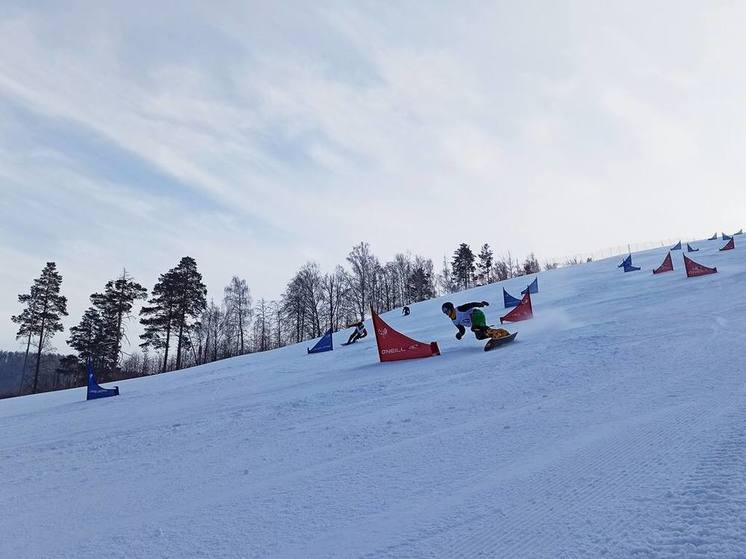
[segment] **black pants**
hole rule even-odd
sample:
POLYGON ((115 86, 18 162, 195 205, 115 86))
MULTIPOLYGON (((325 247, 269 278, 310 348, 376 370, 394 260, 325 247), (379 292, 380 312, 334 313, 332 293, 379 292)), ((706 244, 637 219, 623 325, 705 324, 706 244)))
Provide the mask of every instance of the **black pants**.
POLYGON ((367 332, 362 333, 364 334, 359 334, 357 330, 355 330, 351 335, 349 338, 347 343, 350 344, 355 342, 359 339, 364 338, 367 334, 367 332))
POLYGON ((508 335, 507 331, 501 328, 496 329, 492 327, 488 326, 474 326, 471 328, 477 340, 482 340, 490 338, 499 338, 508 335))
POLYGON ((489 337, 487 333, 488 327, 484 326, 485 327, 473 327, 471 328, 476 338, 476 339, 481 340, 487 339, 489 337))

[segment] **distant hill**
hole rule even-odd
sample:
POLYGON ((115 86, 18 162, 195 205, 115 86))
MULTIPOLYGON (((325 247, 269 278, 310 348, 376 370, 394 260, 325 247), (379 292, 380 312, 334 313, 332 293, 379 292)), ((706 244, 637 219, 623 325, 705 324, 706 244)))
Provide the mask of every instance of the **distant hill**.
MULTIPOLYGON (((21 377, 25 352, 0 351, 0 399, 19 395, 19 389, 21 382, 21 377)), ((40 369, 40 386, 42 390, 54 386, 56 369, 62 356, 57 354, 43 354, 40 369)), ((35 356, 29 355, 23 393, 29 393, 35 364, 35 356)))

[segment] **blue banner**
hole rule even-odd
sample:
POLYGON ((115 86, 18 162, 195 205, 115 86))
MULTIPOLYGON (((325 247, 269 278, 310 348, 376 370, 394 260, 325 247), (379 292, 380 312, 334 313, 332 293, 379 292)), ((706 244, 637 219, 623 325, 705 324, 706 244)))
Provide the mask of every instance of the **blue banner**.
POLYGON ((330 329, 313 347, 307 350, 308 354, 325 352, 333 350, 333 345, 332 330, 330 329))
POLYGON ((534 294, 538 293, 539 289, 538 288, 538 277, 536 277, 528 286, 527 288, 520 292, 523 296, 524 295, 528 292, 532 294, 534 294))
POLYGON ((516 298, 512 296, 503 288, 504 308, 510 308, 518 306, 522 300, 516 298))
POLYGON ((119 388, 108 389, 100 387, 98 384, 95 377, 92 359, 88 357, 87 364, 87 375, 88 379, 87 394, 87 400, 110 397, 119 395, 119 388))
POLYGON ((641 269, 632 265, 632 256, 631 254, 626 257, 618 267, 622 267, 624 272, 637 271, 641 269))

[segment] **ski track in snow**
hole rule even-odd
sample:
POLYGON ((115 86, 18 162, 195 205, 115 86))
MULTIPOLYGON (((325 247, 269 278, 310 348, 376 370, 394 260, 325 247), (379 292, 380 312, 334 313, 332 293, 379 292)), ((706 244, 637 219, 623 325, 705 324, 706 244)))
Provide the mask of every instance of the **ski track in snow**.
MULTIPOLYGON (((428 359, 380 365, 372 338, 327 354, 305 355, 305 345, 220 362, 177 373, 119 383, 122 397, 85 403, 83 389, 0 401, 0 557, 41 558, 322 557, 337 558, 508 557, 566 558, 585 557, 746 557, 746 385, 743 368, 746 261, 738 250, 725 254, 704 243, 696 259, 720 269, 717 275, 687 280, 675 255, 676 272, 654 277, 646 270, 658 265, 666 251, 649 251, 634 257, 644 270, 624 275, 611 260, 540 274, 540 293, 534 297, 535 320, 510 326, 520 332, 516 342, 487 354, 472 340, 455 342, 451 325, 439 314, 441 299, 412 305, 412 316, 383 315, 391 325, 422 341, 438 340, 444 355, 428 359)), ((521 290, 523 280, 516 279, 449 297, 456 301, 491 299, 488 317, 496 323, 503 284, 511 292, 521 290)))
MULTIPOLYGON (((740 402, 738 407, 725 418, 726 422, 711 432, 712 445, 709 451, 698 463, 694 472, 677 488, 664 494, 665 513, 657 528, 656 537, 650 539, 647 546, 639 550, 639 556, 668 558, 679 557, 746 557, 746 406, 740 402)), ((739 399, 743 401, 743 393, 739 399)))

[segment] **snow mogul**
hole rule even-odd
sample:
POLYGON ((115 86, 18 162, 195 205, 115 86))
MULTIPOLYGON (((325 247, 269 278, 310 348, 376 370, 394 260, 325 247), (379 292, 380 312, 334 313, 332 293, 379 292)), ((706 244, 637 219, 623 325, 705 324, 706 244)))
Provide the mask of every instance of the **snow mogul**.
POLYGON ((471 302, 455 307, 452 302, 447 302, 442 305, 442 312, 450 318, 458 330, 456 335, 456 339, 461 340, 466 331, 466 327, 470 327, 476 338, 480 340, 490 339, 484 350, 488 350, 502 342, 511 340, 516 336, 502 328, 495 328, 487 325, 485 315, 481 308, 490 305, 486 300, 480 302, 471 302))

